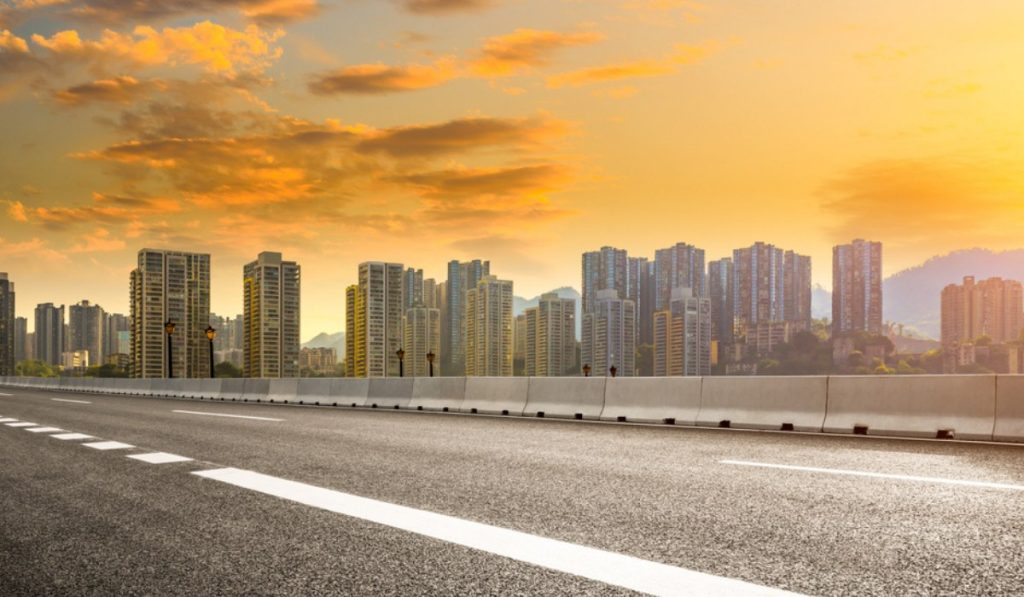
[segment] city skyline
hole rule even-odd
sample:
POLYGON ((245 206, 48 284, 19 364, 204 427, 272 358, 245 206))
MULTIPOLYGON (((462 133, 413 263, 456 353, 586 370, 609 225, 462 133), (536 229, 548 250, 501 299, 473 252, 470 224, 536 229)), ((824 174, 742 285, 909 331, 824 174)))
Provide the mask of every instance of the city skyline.
MULTIPOLYGON (((1004 57, 1019 54, 1024 6, 999 0, 965 23, 960 3, 941 0, 922 13, 911 6, 878 2, 784 14, 759 3, 664 2, 548 3, 535 0, 460 4, 480 8, 439 14, 408 9, 412 3, 177 3, 163 11, 130 11, 110 2, 89 13, 76 2, 6 2, 0 10, 0 165, 0 251, 9 257, 3 268, 21 285, 19 304, 94 302, 115 313, 129 310, 118 283, 128 275, 136 248, 148 246, 213 254, 215 312, 242 312, 233 274, 261 250, 280 251, 303 264, 306 276, 322 283, 306 292, 304 335, 343 328, 336 306, 353 268, 366 258, 413 264, 441 282, 447 261, 487 258, 528 297, 574 281, 579 250, 610 243, 645 256, 680 241, 704 248, 709 262, 755 240, 792 248, 824 265, 834 244, 869 237, 887 245, 886 276, 951 248, 1018 248, 1021 136, 1020 95, 1004 57), (88 297, 71 293, 100 280, 88 297)), ((831 277, 817 267, 814 281, 830 289, 831 277)))

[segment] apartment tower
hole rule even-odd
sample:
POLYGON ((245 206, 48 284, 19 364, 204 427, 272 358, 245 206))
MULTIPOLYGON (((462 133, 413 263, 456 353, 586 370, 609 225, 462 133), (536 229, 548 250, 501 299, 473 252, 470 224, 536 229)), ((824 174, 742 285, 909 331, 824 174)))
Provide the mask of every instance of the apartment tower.
POLYGON ((301 269, 296 262, 283 260, 280 252, 261 252, 256 260, 245 265, 243 269, 243 369, 245 377, 256 378, 290 378, 299 376, 301 269))

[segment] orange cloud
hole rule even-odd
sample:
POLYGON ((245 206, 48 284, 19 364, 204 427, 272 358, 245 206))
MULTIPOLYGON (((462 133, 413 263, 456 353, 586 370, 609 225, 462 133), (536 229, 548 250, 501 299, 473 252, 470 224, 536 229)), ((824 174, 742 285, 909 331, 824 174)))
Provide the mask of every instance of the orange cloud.
POLYGON ((457 77, 454 59, 450 58, 443 58, 430 65, 410 65, 402 67, 396 67, 380 64, 354 65, 316 76, 308 85, 310 92, 319 95, 352 94, 379 94, 417 90, 436 86, 457 77))
POLYGON ((29 48, 25 39, 19 37, 8 30, 2 29, 0 32, 0 51, 25 54, 29 53, 29 48))
POLYGON ((108 79, 102 79, 83 84, 73 86, 55 93, 54 97, 60 103, 71 106, 79 106, 94 102, 129 104, 140 97, 144 96, 154 89, 162 89, 167 87, 163 83, 157 80, 149 81, 141 81, 130 76, 119 76, 108 79))
POLYGON ((671 74, 677 71, 678 66, 693 64, 705 59, 720 49, 722 45, 718 40, 711 40, 699 45, 676 44, 672 55, 659 60, 644 60, 618 63, 581 69, 548 77, 547 84, 548 88, 577 87, 597 83, 633 78, 650 77, 671 74))
POLYGON ((283 23, 309 18, 319 13, 318 0, 169 0, 151 1, 129 0, 6 0, 7 4, 0 7, 0 21, 20 21, 34 14, 44 11, 51 13, 56 6, 57 16, 70 17, 111 24, 135 21, 151 21, 193 15, 203 15, 222 12, 226 9, 234 9, 250 20, 260 23, 283 23))
POLYGON ((8 214, 11 219, 18 222, 27 222, 28 220, 25 207, 20 201, 8 201, 8 214))
POLYGON ((271 46, 284 34, 280 31, 269 33, 252 24, 244 30, 236 30, 204 20, 189 27, 165 28, 160 31, 148 26, 137 26, 130 35, 106 29, 98 40, 83 40, 75 29, 57 32, 48 38, 38 34, 31 35, 33 43, 49 51, 55 59, 72 59, 90 61, 101 65, 109 63, 140 68, 145 67, 188 65, 199 65, 209 72, 233 76, 241 72, 260 73, 281 56, 282 50, 271 46))
POLYGON ((80 238, 70 249, 72 253, 85 253, 117 251, 125 248, 126 244, 123 240, 111 237, 110 231, 104 228, 98 228, 92 234, 88 234, 80 238))
POLYGON ((522 149, 537 146, 552 138, 566 134, 568 127, 565 122, 542 115, 536 117, 511 119, 479 117, 457 119, 440 124, 397 127, 373 132, 356 146, 361 151, 386 153, 397 157, 430 156, 472 151, 495 147, 518 148, 522 149))
POLYGON ((46 227, 57 229, 79 224, 94 225, 98 223, 112 224, 131 221, 141 217, 179 212, 181 208, 178 201, 171 199, 123 197, 93 193, 93 204, 70 207, 37 207, 30 210, 26 219, 33 220, 46 227))
POLYGON ((480 11, 495 6, 498 0, 399 0, 404 9, 415 14, 428 15, 447 15, 459 13, 480 11))
POLYGON ((511 33, 486 39, 477 59, 472 62, 471 69, 477 75, 487 77, 509 76, 524 70, 548 64, 553 53, 564 48, 595 44, 603 40, 604 36, 597 32, 562 33, 554 31, 520 28, 511 33))

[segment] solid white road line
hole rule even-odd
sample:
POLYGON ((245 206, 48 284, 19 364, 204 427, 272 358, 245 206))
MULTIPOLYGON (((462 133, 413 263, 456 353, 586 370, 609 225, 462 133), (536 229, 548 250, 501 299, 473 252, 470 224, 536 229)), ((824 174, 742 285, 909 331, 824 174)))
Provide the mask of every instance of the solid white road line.
POLYGON ((65 403, 88 404, 93 404, 89 401, 69 399, 55 398, 51 398, 52 401, 65 402, 65 403))
POLYGON ((132 445, 115 441, 102 441, 104 442, 85 443, 84 446, 99 450, 105 450, 128 449, 135 447, 132 445))
POLYGON ((1024 485, 1018 485, 994 482, 964 480, 882 473, 841 469, 835 469, 777 464, 744 461, 724 460, 719 463, 726 464, 744 466, 820 473, 885 479, 943 484, 984 488, 1024 491, 1024 485))
POLYGON ((191 461, 192 459, 187 457, 161 452, 157 452, 155 453, 140 454, 134 455, 129 455, 128 458, 138 460, 152 464, 160 464, 182 462, 191 461))
POLYGON ((34 427, 25 429, 30 432, 37 433, 52 433, 65 431, 63 429, 54 427, 34 427))
POLYGON ((9 418, 0 418, 0 423, 15 422, 19 421, 17 420, 19 419, 9 418))
POLYGON ((187 414, 209 416, 213 416, 235 418, 255 420, 280 422, 285 420, 284 419, 264 417, 238 415, 218 413, 203 412, 199 411, 179 410, 174 410, 171 412, 182 414, 187 414))
POLYGON ((6 426, 13 427, 34 427, 38 425, 30 422, 12 422, 10 423, 6 423, 6 426))
POLYGON ((49 436, 55 438, 62 440, 78 440, 93 439, 93 436, 85 434, 79 433, 66 433, 62 434, 57 434, 49 436))
POLYGON ((611 552, 375 500, 235 468, 226 468, 193 472, 199 476, 367 521, 445 541, 554 570, 641 592, 658 595, 791 595, 786 592, 737 580, 721 577, 611 552))

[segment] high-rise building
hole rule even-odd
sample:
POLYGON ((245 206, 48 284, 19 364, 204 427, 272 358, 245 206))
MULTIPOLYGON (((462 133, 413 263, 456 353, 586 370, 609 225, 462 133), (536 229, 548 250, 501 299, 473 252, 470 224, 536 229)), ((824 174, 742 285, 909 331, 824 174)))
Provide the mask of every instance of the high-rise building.
POLYGON ((941 339, 944 346, 953 347, 973 342, 984 335, 997 344, 1018 340, 1024 325, 1024 295, 1021 282, 995 277, 976 283, 974 277, 966 276, 962 285, 950 284, 943 289, 941 296, 941 339))
POLYGON ((423 270, 409 267, 403 273, 403 312, 415 306, 426 304, 423 297, 424 287, 423 270))
POLYGON ((635 302, 637 311, 637 345, 648 345, 653 344, 653 315, 655 311, 655 298, 656 286, 655 263, 643 257, 629 257, 628 262, 628 287, 627 298, 635 302))
POLYGON ((106 317, 105 311, 98 305, 91 304, 86 299, 68 308, 68 339, 67 352, 84 351, 88 354, 88 364, 97 365, 104 363, 103 347, 105 343, 105 328, 104 324, 106 317))
POLYGON ((63 364, 63 355, 66 346, 65 339, 65 309, 63 305, 57 307, 50 303, 38 304, 35 310, 35 326, 34 330, 35 340, 33 353, 35 359, 48 364, 58 366, 63 364))
POLYGON ((832 332, 833 336, 850 332, 867 332, 881 335, 883 320, 882 283, 882 243, 858 239, 849 244, 834 246, 833 252, 832 332))
POLYGON ((654 376, 702 376, 710 374, 711 364, 711 302, 709 298, 696 295, 691 288, 676 288, 673 293, 668 309, 657 312, 654 316, 655 341, 654 346, 654 376))
POLYGON ((214 346, 215 352, 228 351, 236 350, 241 352, 243 350, 244 336, 244 318, 240 313, 234 317, 222 316, 211 313, 210 321, 209 325, 214 328, 217 332, 214 342, 214 346))
POLYGON ((631 377, 635 375, 635 321, 636 311, 635 304, 632 300, 620 298, 617 291, 613 289, 605 289, 597 292, 595 309, 583 314, 581 359, 583 365, 589 365, 595 375, 610 375, 610 367, 615 366, 618 376, 631 377))
POLYGON ((529 376, 561 376, 578 374, 579 366, 576 362, 575 300, 570 298, 562 299, 555 293, 546 293, 541 296, 537 306, 525 310, 526 329, 525 350, 525 374, 529 376))
POLYGON ((211 376, 209 346, 205 331, 210 321, 210 280, 211 268, 209 255, 178 251, 143 249, 138 252, 137 268, 130 273, 130 286, 132 335, 131 350, 131 376, 138 378, 163 378, 172 373, 175 378, 207 378, 211 376), (166 322, 171 322, 176 326, 171 336, 173 371, 168 370, 166 322))
POLYGON ((423 305, 428 308, 437 308, 440 313, 441 308, 438 299, 438 286, 434 278, 427 278, 423 280, 422 289, 423 305))
POLYGON ((511 376, 513 372, 513 285, 512 281, 500 280, 495 276, 487 275, 480 279, 474 288, 469 289, 466 294, 466 331, 465 362, 466 376, 511 376))
POLYGON ((396 352, 402 347, 403 323, 403 281, 404 269, 402 264, 379 262, 364 262, 358 266, 358 285, 349 287, 346 292, 346 366, 352 377, 399 377, 399 360, 396 352))
POLYGON ((606 246, 597 251, 585 252, 582 256, 582 312, 587 313, 597 307, 597 293, 603 290, 611 289, 616 291, 616 297, 624 299, 629 298, 629 262, 626 250, 606 246))
POLYGON ((741 334, 745 334, 759 323, 788 321, 797 329, 809 330, 811 322, 810 304, 811 294, 811 285, 810 281, 811 265, 809 257, 786 251, 769 244, 759 242, 750 247, 734 250, 733 261, 734 330, 741 334))
POLYGON ((285 378, 298 377, 299 371, 300 329, 301 311, 300 306, 301 268, 295 261, 283 261, 281 253, 273 252, 261 252, 256 260, 245 265, 243 269, 243 350, 244 376, 252 378, 285 378))
POLYGON ((430 361, 427 354, 433 355, 434 363, 434 376, 442 376, 441 359, 441 318, 439 309, 426 307, 421 303, 406 310, 404 325, 404 375, 415 377, 427 377, 430 373, 430 361))
POLYGON ((733 344, 734 295, 733 286, 734 282, 733 263, 730 258, 723 258, 719 260, 710 262, 708 266, 708 294, 710 301, 712 325, 712 340, 717 342, 720 349, 720 354, 725 352, 725 347, 733 344))
POLYGON ((103 346, 102 350, 104 359, 109 355, 118 354, 123 354, 128 355, 130 352, 130 340, 126 346, 120 343, 123 333, 128 335, 124 337, 130 338, 130 318, 126 315, 115 313, 105 314, 104 321, 103 346))
POLYGON ((521 376, 526 374, 527 334, 527 316, 525 313, 516 316, 514 320, 513 337, 513 375, 521 376))
POLYGON ((654 312, 667 310, 672 299, 673 290, 680 287, 692 288, 698 296, 705 296, 704 275, 705 271, 705 259, 704 250, 685 243, 677 243, 676 245, 656 251, 654 263, 656 291, 655 289, 654 312))
POLYGON ((7 272, 0 272, 0 375, 11 376, 15 374, 16 333, 15 320, 15 295, 13 282, 9 280, 7 272))
POLYGON ((784 255, 784 267, 783 282, 784 294, 783 298, 784 320, 790 322, 799 330, 810 331, 812 321, 811 304, 812 298, 811 257, 798 254, 793 251, 786 251, 784 255))
POLYGON ((337 363, 337 356, 335 348, 327 347, 305 348, 300 348, 299 357, 299 366, 302 376, 307 376, 309 372, 319 376, 328 376, 333 374, 337 363))
POLYGON ((490 262, 478 260, 460 262, 453 260, 448 263, 448 276, 445 292, 445 300, 446 308, 442 325, 442 353, 445 358, 445 370, 448 375, 459 376, 466 373, 466 363, 467 309, 466 305, 468 291, 476 288, 479 281, 490 274, 490 262))
POLYGON ((27 322, 27 318, 23 317, 16 317, 14 324, 14 355, 15 363, 31 359, 31 348, 28 341, 27 322))

